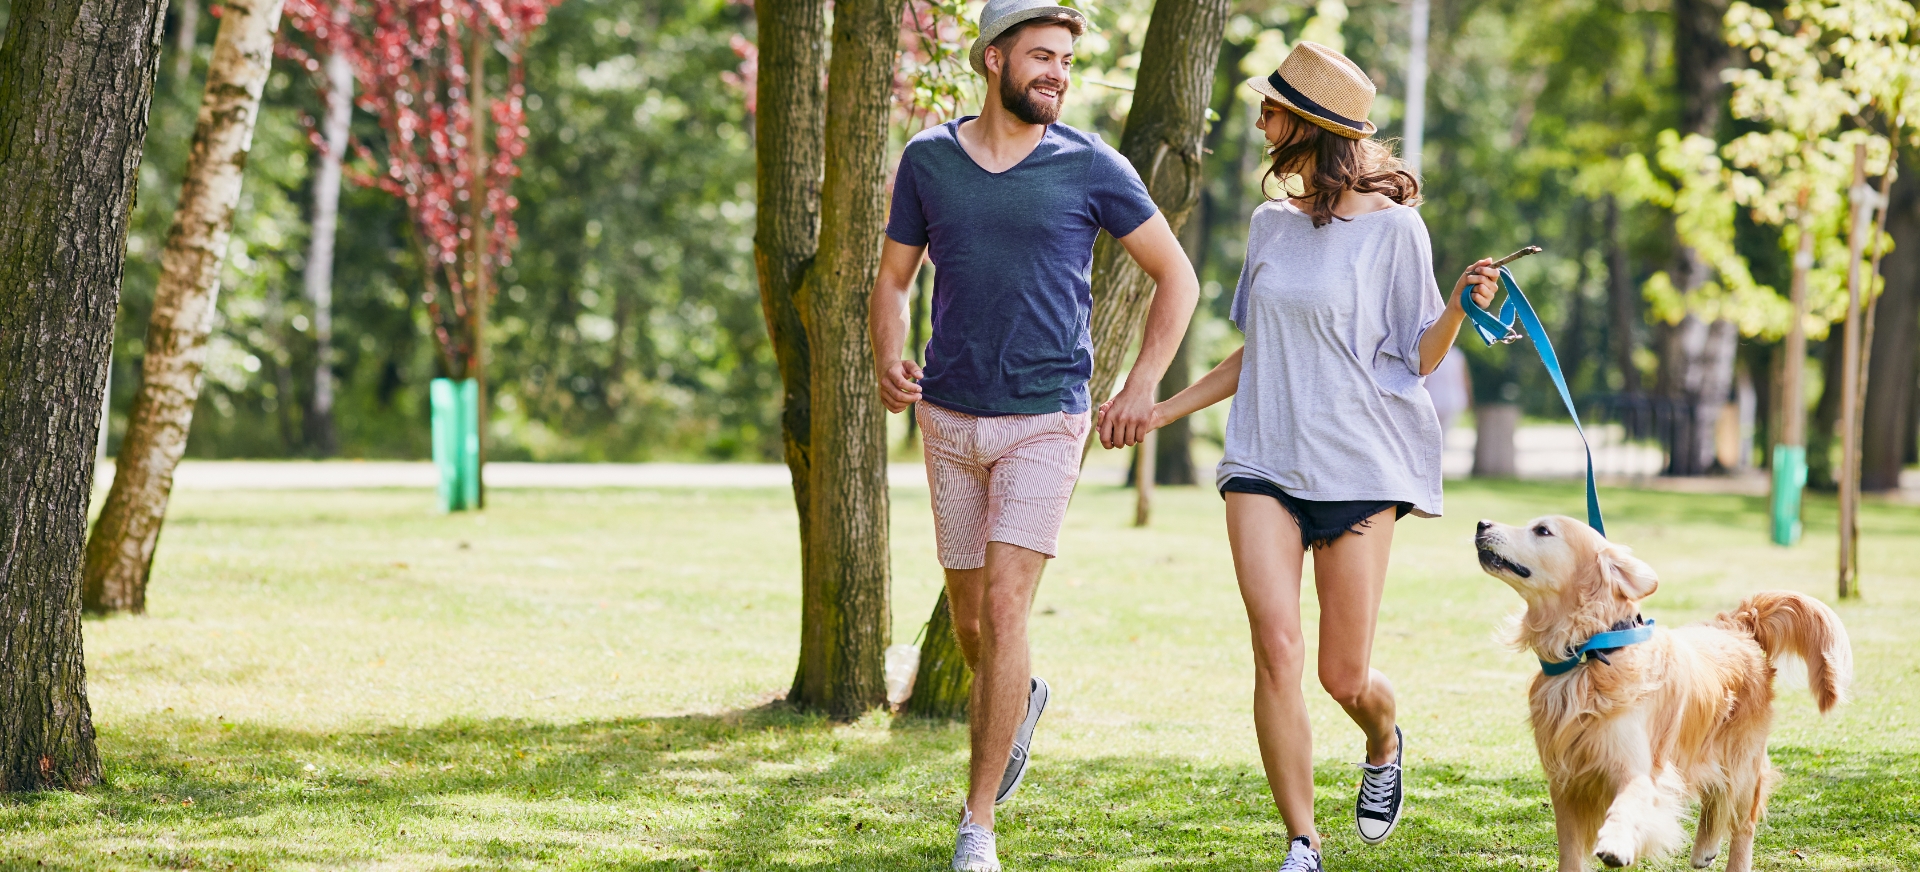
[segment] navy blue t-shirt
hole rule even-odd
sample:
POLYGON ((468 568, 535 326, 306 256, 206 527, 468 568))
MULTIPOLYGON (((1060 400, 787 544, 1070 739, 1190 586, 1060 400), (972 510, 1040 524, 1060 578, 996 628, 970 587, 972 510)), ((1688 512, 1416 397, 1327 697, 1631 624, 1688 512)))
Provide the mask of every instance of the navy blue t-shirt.
POLYGON ((1132 165, 1097 137, 1058 123, 1048 127, 1036 148, 1017 165, 999 174, 986 172, 966 153, 956 137, 963 118, 921 132, 906 145, 896 179, 886 235, 904 245, 926 245, 935 268, 931 340, 927 349, 922 397, 943 407, 978 416, 1086 412, 1090 406, 1086 385, 1092 373, 1092 345, 1089 332, 1092 249, 1099 230, 1126 237, 1158 211, 1132 165))

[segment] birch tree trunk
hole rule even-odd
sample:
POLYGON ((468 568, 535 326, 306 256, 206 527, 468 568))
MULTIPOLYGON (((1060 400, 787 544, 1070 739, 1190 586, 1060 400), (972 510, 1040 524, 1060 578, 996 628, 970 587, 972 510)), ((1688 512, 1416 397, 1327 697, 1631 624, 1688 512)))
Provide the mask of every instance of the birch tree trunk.
MULTIPOLYGON (((1155 4, 1142 50, 1137 86, 1119 151, 1130 161, 1177 235, 1199 201, 1203 178, 1201 163, 1205 118, 1230 5, 1226 0, 1160 0, 1155 4)), ((1135 264, 1118 241, 1103 232, 1096 241, 1092 277, 1093 308, 1090 323, 1095 363, 1088 391, 1096 406, 1110 396, 1132 344, 1143 325, 1154 288, 1151 279, 1135 264)))
POLYGON ((147 579, 167 507, 174 471, 186 447, 217 302, 220 276, 264 84, 269 73, 275 32, 281 16, 282 0, 228 0, 218 31, 177 211, 161 256, 161 275, 146 336, 142 376, 119 453, 112 488, 86 548, 84 606, 90 611, 144 611, 147 579))
MULTIPOLYGON (((754 253, 762 307, 782 384, 782 439, 796 509, 801 550, 803 605, 817 598, 812 576, 810 517, 810 380, 809 343, 799 304, 800 286, 818 250, 821 171, 824 151, 825 121, 822 85, 825 73, 825 0, 759 0, 754 5, 759 45, 755 116, 757 204, 754 253)), ((803 647, 808 632, 803 614, 803 647)))
MULTIPOLYGON (((315 351, 311 407, 306 418, 306 439, 309 447, 320 456, 332 456, 339 449, 333 412, 334 396, 331 302, 343 161, 350 129, 354 82, 351 66, 344 52, 334 51, 325 58, 325 71, 328 83, 321 131, 325 147, 320 155, 312 182, 313 198, 309 249, 304 277, 304 290, 312 304, 315 351)), ((345 6, 336 11, 335 26, 345 26, 345 6)))
POLYGON ((80 572, 94 467, 94 451, 124 259, 127 231, 160 51, 165 0, 15 0, 0 57, 0 276, 0 440, 0 605, 0 778, 0 792, 97 785, 102 772, 87 698, 80 621, 80 572))
POLYGON ((877 275, 885 219, 886 133, 903 0, 841 0, 835 4, 825 132, 825 166, 818 256, 807 273, 800 294, 809 341, 810 445, 828 449, 811 451, 802 644, 791 702, 850 719, 885 703, 884 654, 890 635, 887 461, 884 425, 868 331, 868 299, 877 275))

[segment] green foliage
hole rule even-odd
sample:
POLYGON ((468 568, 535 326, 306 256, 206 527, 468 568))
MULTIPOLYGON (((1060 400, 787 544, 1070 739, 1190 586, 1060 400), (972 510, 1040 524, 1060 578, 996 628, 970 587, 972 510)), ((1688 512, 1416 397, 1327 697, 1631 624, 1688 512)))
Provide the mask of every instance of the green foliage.
POLYGON ((1665 274, 1655 274, 1645 290, 1657 318, 1676 322, 1688 312, 1733 320, 1745 335, 1776 338, 1787 332, 1793 313, 1774 288, 1756 283, 1733 243, 1736 205, 1758 223, 1784 228, 1779 243, 1788 251, 1797 250, 1802 232, 1813 234, 1814 260, 1807 273, 1807 335, 1818 338, 1846 314, 1850 197, 1855 147, 1866 145, 1868 176, 1890 167, 1891 135, 1902 135, 1904 94, 1920 64, 1920 48, 1909 41, 1915 8, 1902 0, 1795 0, 1776 13, 1741 2, 1732 3, 1726 17, 1727 41, 1745 53, 1753 66, 1729 71, 1732 116, 1760 126, 1721 146, 1696 135, 1682 139, 1669 130, 1661 137, 1658 162, 1680 182, 1658 198, 1675 211, 1678 237, 1701 252, 1720 278, 1682 295, 1665 274))
MULTIPOLYGON (((202 869, 933 870, 950 850, 965 771, 966 728, 894 722, 882 715, 840 726, 766 704, 791 678, 799 602, 790 493, 718 490, 493 491, 485 515, 434 515, 429 491, 178 493, 153 580, 168 591, 142 619, 88 619, 87 677, 109 779, 90 791, 0 799, 0 869, 202 869)), ((1285 835, 1261 775, 1248 705, 1253 663, 1216 495, 1206 488, 1162 488, 1154 528, 1132 529, 1130 490, 1082 486, 1031 620, 1035 669, 1056 687, 1022 794, 1000 817, 1002 860, 1023 870, 1272 870, 1285 835)), ((1350 826, 1360 735, 1308 675, 1320 819, 1334 869, 1464 872, 1552 869, 1554 830, 1526 721, 1526 685, 1538 667, 1490 637, 1519 599, 1477 568, 1465 535, 1476 517, 1513 521, 1579 506, 1579 485, 1458 483, 1449 487, 1449 519, 1399 522, 1373 662, 1394 681, 1409 742, 1410 816, 1385 846, 1361 846, 1350 826)), ((1824 719, 1784 673, 1770 753, 1784 774, 1758 838, 1757 869, 1892 872, 1920 866, 1920 655, 1908 641, 1920 611, 1920 511, 1872 503, 1865 508, 1867 602, 1836 605, 1854 640, 1856 698, 1824 719)), ((1648 613, 1666 627, 1708 618, 1758 587, 1829 590, 1832 552, 1815 544, 1777 550, 1763 544, 1764 500, 1744 497, 1607 490, 1615 534, 1661 573, 1648 613)), ((899 490, 893 499, 898 601, 929 604, 940 583, 924 490, 899 490)), ((1813 500, 1809 540, 1833 535, 1833 501, 1813 500)), ((912 639, 925 607, 900 610, 894 638, 912 639)))

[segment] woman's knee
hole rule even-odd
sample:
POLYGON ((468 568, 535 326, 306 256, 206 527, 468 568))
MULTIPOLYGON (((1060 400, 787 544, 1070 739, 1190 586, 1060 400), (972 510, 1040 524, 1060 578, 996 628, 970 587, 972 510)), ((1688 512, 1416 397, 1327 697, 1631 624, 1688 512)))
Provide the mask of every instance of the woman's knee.
POLYGON ((1256 629, 1253 639, 1256 669, 1260 672, 1262 678, 1270 681, 1297 683, 1304 669, 1306 650, 1304 639, 1296 632, 1278 631, 1264 631, 1256 629))
POLYGON ((1364 666, 1357 669, 1332 666, 1323 662, 1318 673, 1322 687, 1334 700, 1347 709, 1359 708, 1372 687, 1372 670, 1364 666))

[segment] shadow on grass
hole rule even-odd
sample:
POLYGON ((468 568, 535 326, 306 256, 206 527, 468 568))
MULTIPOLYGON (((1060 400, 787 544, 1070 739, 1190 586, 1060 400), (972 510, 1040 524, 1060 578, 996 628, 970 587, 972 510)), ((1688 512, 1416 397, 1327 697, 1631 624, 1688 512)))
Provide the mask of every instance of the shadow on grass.
MULTIPOLYGON (((426 728, 318 733, 161 718, 120 725, 103 736, 110 782, 85 794, 48 794, 0 800, 0 868, 406 869, 943 870, 950 846, 966 746, 964 727, 921 723, 890 728, 879 718, 847 727, 773 707, 720 715, 553 724, 512 721, 456 721, 426 728)), ((1041 746, 1033 775, 1001 820, 1001 857, 1012 869, 1242 869, 1275 865, 1285 837, 1258 770, 1168 756, 1047 759, 1041 746)), ((1409 816, 1389 846, 1362 847, 1349 829, 1354 768, 1329 764, 1317 772, 1330 868, 1342 870, 1475 870, 1552 868, 1552 826, 1542 781, 1533 771, 1496 777, 1445 763, 1416 764, 1409 776, 1409 816)), ((1920 866, 1920 766, 1908 756, 1782 750, 1775 756, 1786 775, 1761 841, 1759 869, 1784 868, 1791 850, 1826 862, 1816 868, 1891 870, 1920 866)))

